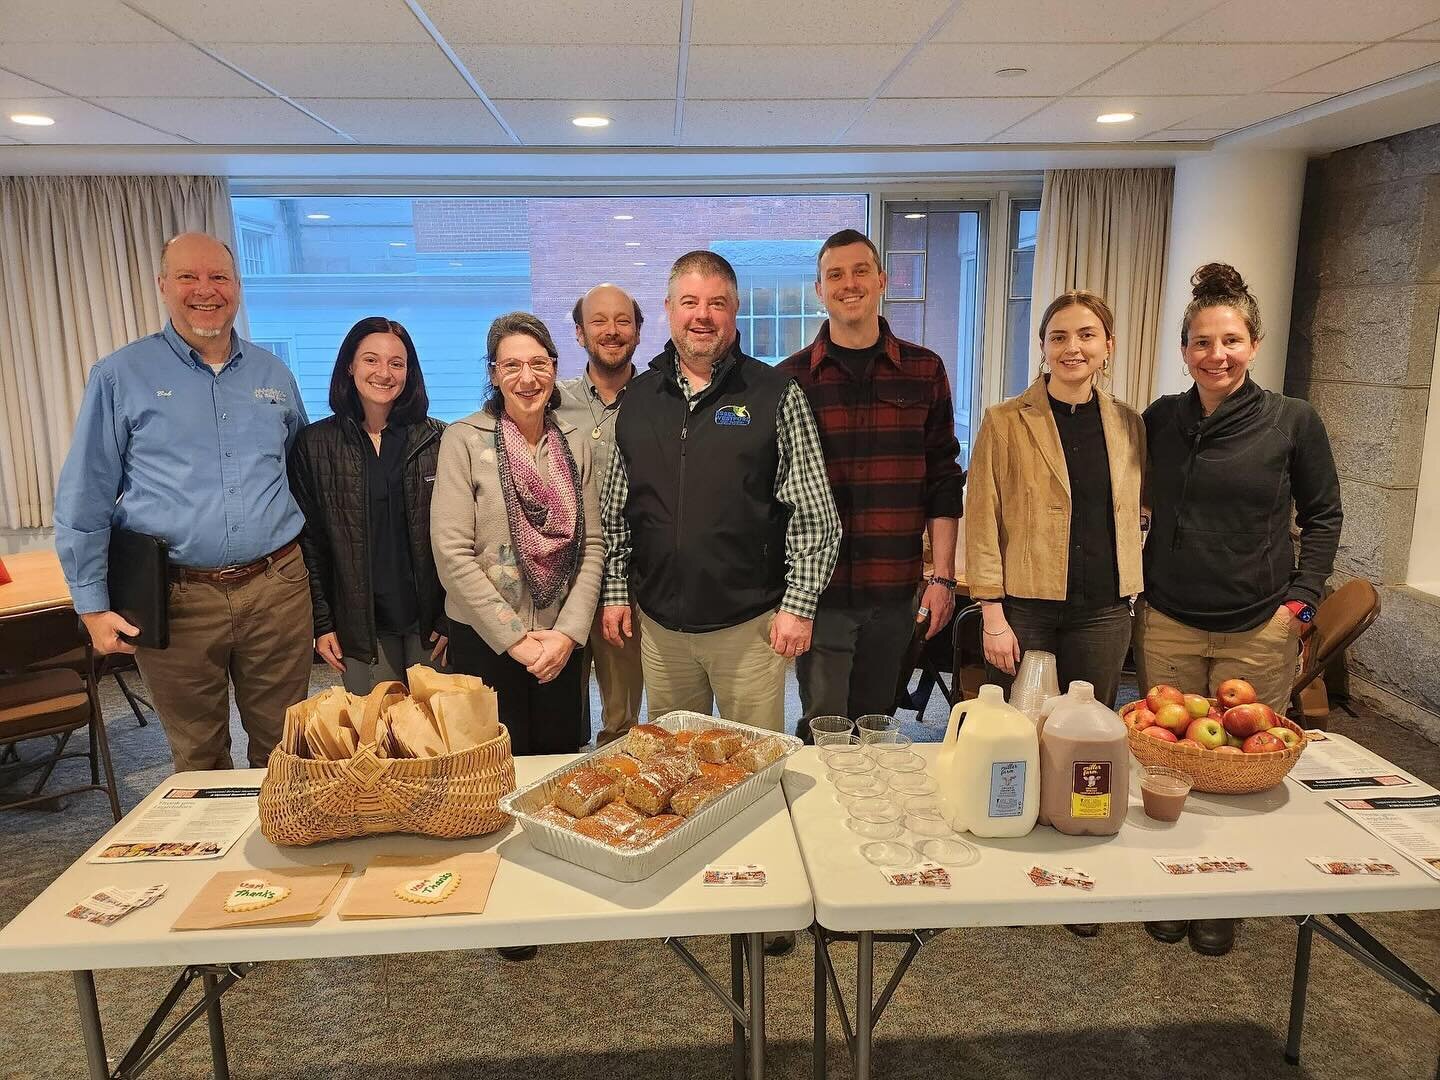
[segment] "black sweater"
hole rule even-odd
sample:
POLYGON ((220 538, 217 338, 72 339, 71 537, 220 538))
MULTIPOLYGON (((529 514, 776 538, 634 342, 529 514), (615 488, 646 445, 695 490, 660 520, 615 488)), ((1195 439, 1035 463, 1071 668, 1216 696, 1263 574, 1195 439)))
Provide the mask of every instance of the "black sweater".
POLYGON ((1196 389, 1158 399, 1144 412, 1148 441, 1146 497, 1154 515, 1144 555, 1146 599, 1161 612, 1189 626, 1212 632, 1245 632, 1265 623, 1282 603, 1293 599, 1317 603, 1332 568, 1341 533, 1342 515, 1338 478, 1324 425, 1310 403, 1267 391, 1248 381, 1205 418, 1196 389), (1291 538, 1292 510, 1300 535, 1298 561, 1291 538))

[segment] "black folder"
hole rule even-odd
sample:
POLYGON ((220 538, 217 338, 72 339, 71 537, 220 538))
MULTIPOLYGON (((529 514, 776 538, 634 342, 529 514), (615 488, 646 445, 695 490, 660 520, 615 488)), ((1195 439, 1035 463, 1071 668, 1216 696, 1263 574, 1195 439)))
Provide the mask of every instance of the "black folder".
POLYGON ((159 649, 167 648, 169 639, 168 614, 168 543, 164 539, 115 527, 111 533, 108 583, 111 609, 140 630, 138 635, 121 635, 130 644, 159 649))

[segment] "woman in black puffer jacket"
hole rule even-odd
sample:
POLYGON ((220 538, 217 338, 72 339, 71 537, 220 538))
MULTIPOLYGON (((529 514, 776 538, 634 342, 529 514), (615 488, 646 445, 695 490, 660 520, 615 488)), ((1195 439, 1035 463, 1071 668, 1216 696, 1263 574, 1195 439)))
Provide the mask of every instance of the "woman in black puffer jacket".
POLYGON ((300 539, 311 582, 316 650, 339 673, 350 693, 365 694, 379 681, 403 678, 408 665, 443 661, 447 642, 443 592, 436 573, 429 536, 430 506, 443 423, 427 417, 428 397, 414 344, 403 325, 383 317, 370 317, 355 323, 341 343, 331 381, 329 402, 334 415, 305 427, 295 442, 289 458, 290 487, 307 521, 300 539))

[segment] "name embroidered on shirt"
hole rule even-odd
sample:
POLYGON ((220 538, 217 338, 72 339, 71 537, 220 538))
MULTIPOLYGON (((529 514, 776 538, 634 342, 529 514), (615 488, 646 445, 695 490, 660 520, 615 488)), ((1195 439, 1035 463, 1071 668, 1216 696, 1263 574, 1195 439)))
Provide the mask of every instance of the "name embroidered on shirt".
POLYGON ((158 398, 167 398, 173 396, 173 391, 169 389, 157 389, 154 395, 158 398))
POLYGON ((752 421, 746 405, 728 405, 717 410, 714 417, 716 425, 725 426, 748 426, 752 421))
POLYGON ((288 401, 286 393, 276 388, 264 387, 259 387, 254 390, 254 395, 256 399, 266 401, 273 404, 284 404, 288 401))

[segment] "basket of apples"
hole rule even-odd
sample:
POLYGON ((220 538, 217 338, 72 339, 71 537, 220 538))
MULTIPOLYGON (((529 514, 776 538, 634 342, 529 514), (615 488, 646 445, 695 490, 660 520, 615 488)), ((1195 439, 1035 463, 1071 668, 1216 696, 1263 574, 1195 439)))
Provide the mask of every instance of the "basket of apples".
POLYGON ((1218 686, 1215 700, 1162 684, 1152 687, 1145 697, 1127 705, 1120 711, 1128 730, 1128 742, 1135 757, 1144 765, 1163 765, 1179 769, 1193 776, 1193 790, 1219 794, 1248 794, 1265 790, 1281 783, 1304 750, 1305 734, 1299 726, 1256 700, 1255 688, 1244 679, 1229 679, 1218 686))

